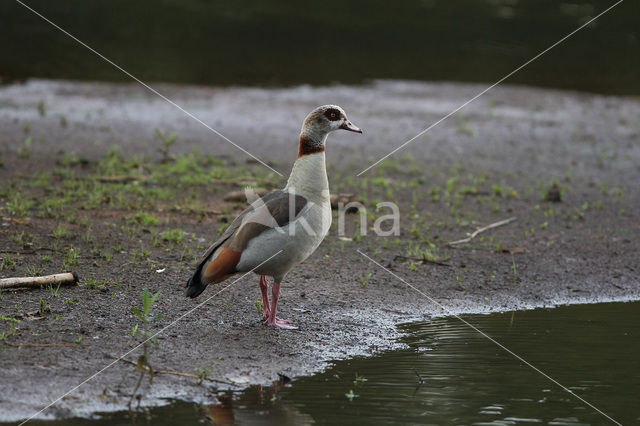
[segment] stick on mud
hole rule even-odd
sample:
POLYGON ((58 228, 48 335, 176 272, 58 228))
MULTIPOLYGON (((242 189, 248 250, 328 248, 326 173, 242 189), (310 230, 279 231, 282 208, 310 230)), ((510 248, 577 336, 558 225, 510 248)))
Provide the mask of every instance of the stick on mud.
POLYGON ((497 222, 491 224, 482 228, 478 229, 469 235, 468 238, 463 239, 447 243, 451 246, 467 243, 473 239, 479 234, 488 230, 501 226, 506 225, 516 220, 516 217, 510 217, 510 218, 497 222))
POLYGON ((64 273, 45 276, 33 277, 19 277, 0 279, 0 289, 11 288, 28 288, 52 285, 61 285, 74 284, 79 281, 78 275, 74 272, 67 272, 69 273, 64 273))

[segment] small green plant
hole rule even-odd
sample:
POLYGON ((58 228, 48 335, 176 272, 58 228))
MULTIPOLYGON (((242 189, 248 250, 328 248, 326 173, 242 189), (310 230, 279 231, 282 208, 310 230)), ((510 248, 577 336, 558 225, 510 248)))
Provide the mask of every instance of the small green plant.
POLYGON ((48 288, 53 297, 59 297, 60 293, 60 285, 59 283, 55 289, 54 288, 51 284, 48 288))
POLYGON ((0 315, 0 321, 15 322, 20 322, 20 320, 12 317, 7 317, 1 314, 0 315))
POLYGON ((12 235, 12 241, 20 245, 25 248, 29 248, 33 246, 34 242, 34 238, 33 234, 27 233, 24 231, 19 232, 21 233, 16 233, 12 235))
POLYGON ((449 195, 453 194, 455 188, 458 182, 458 177, 454 177, 456 176, 449 178, 446 183, 446 190, 449 195))
POLYGON ((363 376, 358 375, 357 371, 355 374, 355 378, 353 382, 355 386, 356 386, 361 383, 363 383, 367 381, 367 378, 363 376))
POLYGON ((352 400, 356 398, 360 395, 356 395, 352 389, 347 393, 345 395, 349 401, 354 401, 352 400))
POLYGON ((137 223, 143 226, 148 226, 146 227, 152 226, 159 225, 163 222, 153 215, 148 213, 143 212, 139 212, 134 215, 128 217, 127 220, 132 223, 137 223))
POLYGON ((79 249, 72 247, 68 250, 67 254, 66 265, 70 266, 79 264, 80 253, 79 249))
POLYGON ((173 133, 164 133, 159 130, 156 127, 155 132, 155 137, 163 142, 163 146, 158 149, 162 156, 162 162, 169 162, 172 158, 169 152, 172 146, 177 142, 178 138, 177 134, 173 133))
POLYGON ((46 106, 44 100, 41 100, 38 104, 37 108, 40 116, 45 116, 46 112, 46 106))
POLYGON ((20 158, 28 158, 30 157, 32 142, 32 137, 30 136, 25 139, 23 146, 18 150, 18 154, 20 158))
POLYGON ((211 361, 208 366, 198 366, 196 372, 199 379, 198 385, 199 384, 200 385, 211 376, 213 368, 213 363, 217 361, 219 361, 219 359, 214 359, 216 360, 211 361))
POLYGON ((41 314, 45 314, 49 312, 50 312, 50 305, 42 298, 40 298, 39 305, 39 313, 41 314))
POLYGON ((179 245, 183 240, 187 234, 185 231, 175 228, 177 229, 168 230, 161 233, 160 236, 162 240, 171 242, 179 245))
POLYGON ((370 271, 366 276, 360 275, 360 281, 362 288, 365 288, 368 282, 372 276, 372 274, 370 271))
POLYGON ((105 278, 101 281, 100 281, 93 277, 89 277, 85 279, 84 279, 81 285, 93 289, 101 290, 107 287, 108 282, 105 278))
POLYGON ((199 369, 197 374, 199 378, 198 384, 200 385, 202 384, 204 380, 208 379, 211 373, 209 370, 203 369, 199 369))
POLYGON ((16 193, 12 193, 8 198, 6 205, 7 210, 12 216, 17 217, 25 217, 28 211, 33 205, 33 201, 25 198, 22 194, 16 193))
POLYGON ((41 275, 44 271, 44 268, 38 268, 32 265, 31 265, 27 267, 27 272, 28 276, 33 276, 33 277, 41 275))
POLYGON ((131 334, 134 338, 142 339, 143 352, 138 358, 136 366, 136 370, 141 372, 128 404, 129 409, 131 409, 131 405, 136 395, 145 374, 149 373, 149 383, 152 384, 154 375, 154 370, 149 362, 150 358, 150 348, 151 344, 157 347, 158 343, 156 334, 151 332, 149 327, 152 320, 151 310, 154 304, 160 295, 160 291, 152 295, 147 289, 144 289, 142 297, 142 310, 136 307, 132 307, 132 311, 140 322, 133 327, 131 334))
POLYGON ((473 137, 475 134, 474 130, 469 126, 467 119, 463 115, 459 115, 458 118, 458 124, 457 129, 458 133, 465 134, 473 137))
POLYGON ((54 238, 59 239, 67 237, 69 234, 67 228, 62 225, 58 225, 53 231, 52 234, 54 238))
POLYGON ((542 200, 549 202, 558 202, 562 201, 564 194, 564 190, 559 187, 558 182, 554 179, 548 189, 546 189, 542 195, 542 200))
POLYGON ((513 253, 511 253, 512 261, 512 268, 513 276, 512 281, 513 283, 517 283, 520 282, 520 279, 517 272, 517 267, 513 253))
POLYGON ((6 253, 0 263, 0 271, 7 269, 15 270, 16 265, 16 261, 12 259, 9 253, 6 253))
POLYGON ((93 240, 93 236, 90 229, 86 229, 88 230, 83 235, 82 239, 83 241, 84 242, 88 244, 92 242, 93 240))

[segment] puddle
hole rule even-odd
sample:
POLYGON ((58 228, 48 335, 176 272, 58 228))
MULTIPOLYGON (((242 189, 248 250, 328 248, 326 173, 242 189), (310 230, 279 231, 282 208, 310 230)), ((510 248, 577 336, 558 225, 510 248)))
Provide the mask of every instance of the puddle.
MULTIPOLYGON (((538 423, 558 425, 607 424, 607 419, 454 318, 444 318, 399 326, 409 334, 403 339, 409 349, 392 351, 373 357, 339 361, 323 373, 286 383, 278 382, 269 387, 254 386, 240 392, 219 392, 213 405, 204 406, 178 401, 151 410, 133 420, 127 412, 98 415, 94 418, 32 423, 51 425, 102 425, 149 424, 176 425, 202 423, 225 424, 399 424, 531 424, 538 423)), ((637 355, 640 351, 639 302, 583 305, 486 315, 463 315, 467 320, 619 422, 627 425, 640 421, 640 411, 637 404, 640 393, 640 365, 637 355)))

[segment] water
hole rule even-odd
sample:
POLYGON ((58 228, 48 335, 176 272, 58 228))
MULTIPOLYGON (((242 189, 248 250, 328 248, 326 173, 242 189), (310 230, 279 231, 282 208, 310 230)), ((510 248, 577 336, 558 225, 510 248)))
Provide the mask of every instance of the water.
MULTIPOLYGON (((461 81, 493 83, 613 4, 616 0, 500 0, 468 1, 436 0, 319 2, 245 0, 241 2, 153 0, 69 0, 62 2, 31 0, 28 4, 142 80, 209 85, 270 85, 360 83, 376 78, 461 81)), ((508 82, 615 94, 640 95, 640 24, 640 2, 632 0, 621 3, 595 23, 552 50, 510 78, 508 82)), ((0 79, 5 82, 32 77, 85 80, 132 81, 128 77, 14 1, 0 2, 0 79)))
MULTIPOLYGON (((425 322, 401 325, 408 334, 404 340, 410 349, 392 351, 373 357, 338 362, 321 374, 297 379, 289 383, 275 382, 271 387, 255 386, 241 392, 219 392, 217 404, 203 406, 182 402, 150 410, 148 422, 155 425, 177 425, 202 423, 251 425, 258 424, 491 424, 495 425, 540 423, 553 425, 614 424, 453 317, 425 322)), ((638 424, 640 420, 640 302, 575 306, 487 315, 465 315, 464 318, 622 424, 638 424)), ((123 425, 133 423, 128 413, 115 413, 92 421, 80 419, 61 422, 41 422, 48 425, 61 424, 123 425)), ((146 424, 148 420, 141 416, 136 423, 146 424)))

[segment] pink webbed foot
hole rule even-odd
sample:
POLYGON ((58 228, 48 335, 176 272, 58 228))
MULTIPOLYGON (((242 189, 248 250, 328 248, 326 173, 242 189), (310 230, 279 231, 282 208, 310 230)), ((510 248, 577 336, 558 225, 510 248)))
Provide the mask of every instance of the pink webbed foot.
POLYGON ((292 325, 290 320, 282 319, 275 317, 274 321, 269 318, 264 321, 264 324, 272 326, 283 329, 297 329, 299 328, 293 325, 292 325))

